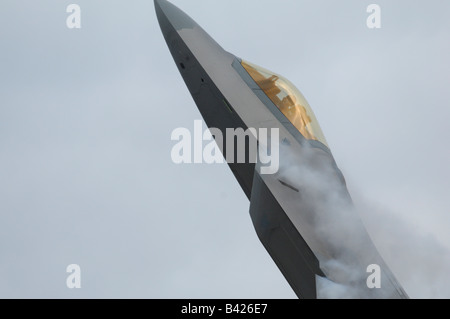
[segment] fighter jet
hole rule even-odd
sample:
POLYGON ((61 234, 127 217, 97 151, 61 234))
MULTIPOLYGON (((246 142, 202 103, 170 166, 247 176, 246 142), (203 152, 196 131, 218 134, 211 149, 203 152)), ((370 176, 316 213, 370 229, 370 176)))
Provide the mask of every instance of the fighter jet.
MULTIPOLYGON (((227 161, 231 170, 250 202, 250 215, 258 237, 298 297, 307 299, 324 298, 408 298, 406 294, 378 252, 353 205, 343 176, 336 164, 323 133, 309 104, 297 88, 284 77, 240 58, 226 51, 192 19, 177 7, 165 0, 155 0, 156 13, 162 32, 176 65, 208 127, 218 129, 224 132, 228 129, 277 129, 280 158, 280 169, 272 174, 261 174, 262 161, 240 163, 235 161, 227 161)), ((275 145, 269 145, 258 136, 250 136, 256 140, 259 148, 264 147, 270 151, 275 145)), ((226 158, 226 141, 222 142, 219 147, 226 158)), ((247 147, 245 159, 252 157, 247 147)))

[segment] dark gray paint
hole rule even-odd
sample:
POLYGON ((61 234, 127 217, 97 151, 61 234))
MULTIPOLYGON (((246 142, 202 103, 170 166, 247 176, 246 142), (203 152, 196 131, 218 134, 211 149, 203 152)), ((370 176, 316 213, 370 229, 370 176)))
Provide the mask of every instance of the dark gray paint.
MULTIPOLYGON (((290 141, 282 144, 295 156, 302 156, 305 140, 281 113, 248 78, 237 65, 235 56, 225 51, 202 29, 197 25, 192 26, 192 19, 184 18, 176 22, 174 27, 168 17, 176 18, 183 14, 178 8, 167 4, 165 0, 155 0, 156 10, 164 36, 180 72, 208 126, 218 128, 223 131, 227 128, 242 128, 253 127, 252 124, 266 127, 267 123, 280 129, 280 139, 290 141), (223 101, 229 101, 235 112, 230 113, 223 101), (163 8, 169 11, 166 16, 163 8), (255 122, 254 118, 260 119, 255 122)), ((308 223, 315 219, 315 208, 309 199, 302 196, 302 191, 294 192, 281 184, 276 176, 260 176, 254 172, 255 165, 251 164, 228 164, 242 188, 251 201, 251 216, 259 237, 275 262, 297 295, 304 298, 317 298, 316 281, 317 276, 324 276, 320 263, 328 261, 338 254, 339 242, 323 248, 326 243, 308 230, 308 223), (300 208, 293 203, 301 203, 300 208), (301 221, 305 218, 306 224, 301 221)), ((396 281, 374 247, 362 224, 357 223, 355 231, 362 236, 364 242, 369 249, 366 260, 360 260, 358 256, 352 256, 348 262, 363 265, 375 261, 386 271, 383 280, 384 291, 392 298, 406 298, 406 294, 396 281)), ((339 180, 339 191, 344 201, 351 205, 351 199, 346 188, 344 179, 329 150, 321 144, 306 143, 311 145, 316 162, 333 167, 335 172, 328 176, 331 180, 335 178, 339 180)), ((383 295, 377 291, 372 291, 366 295, 377 298, 383 295)), ((360 267, 358 276, 364 276, 364 272, 360 267)), ((362 280, 358 285, 366 285, 362 280)))

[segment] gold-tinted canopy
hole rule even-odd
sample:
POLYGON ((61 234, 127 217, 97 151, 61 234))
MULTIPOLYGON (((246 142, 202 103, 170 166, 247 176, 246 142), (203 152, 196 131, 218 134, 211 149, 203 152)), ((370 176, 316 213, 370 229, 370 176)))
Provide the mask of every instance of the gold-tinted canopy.
POLYGON ((283 77, 263 68, 248 62, 242 60, 241 64, 261 89, 280 110, 286 117, 300 132, 305 139, 319 141, 328 147, 326 140, 315 116, 310 106, 302 94, 290 81, 283 77))

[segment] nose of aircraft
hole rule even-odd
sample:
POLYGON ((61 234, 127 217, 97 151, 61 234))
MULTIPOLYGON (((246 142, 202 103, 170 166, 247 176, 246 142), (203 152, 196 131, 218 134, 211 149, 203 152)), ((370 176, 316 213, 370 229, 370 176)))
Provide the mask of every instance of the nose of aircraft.
POLYGON ((190 17, 177 7, 171 3, 165 0, 154 0, 155 8, 158 20, 163 33, 166 38, 168 37, 171 31, 175 30, 177 31, 183 29, 192 29, 197 25, 195 21, 190 18, 190 17))

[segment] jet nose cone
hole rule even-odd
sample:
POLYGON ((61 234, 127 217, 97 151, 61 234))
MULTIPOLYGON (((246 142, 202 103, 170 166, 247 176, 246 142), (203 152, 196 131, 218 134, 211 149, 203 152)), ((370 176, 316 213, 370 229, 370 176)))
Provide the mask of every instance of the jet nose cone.
POLYGON ((178 31, 182 29, 192 29, 197 25, 195 21, 190 18, 190 17, 177 7, 169 2, 165 0, 154 0, 155 8, 159 23, 165 37, 167 37, 170 31, 174 29, 178 31))

